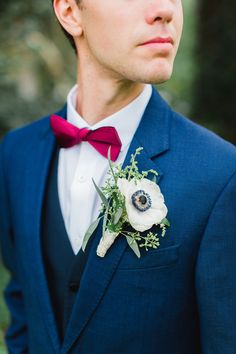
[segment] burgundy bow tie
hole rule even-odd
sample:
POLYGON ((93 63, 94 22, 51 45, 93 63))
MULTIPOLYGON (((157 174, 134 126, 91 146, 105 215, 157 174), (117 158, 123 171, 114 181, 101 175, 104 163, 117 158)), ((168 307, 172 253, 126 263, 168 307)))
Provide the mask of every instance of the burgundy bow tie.
POLYGON ((112 161, 116 161, 120 152, 122 144, 118 134, 115 128, 110 126, 104 127, 99 128, 95 130, 90 130, 86 128, 78 128, 59 116, 55 115, 51 115, 50 120, 50 124, 53 131, 60 146, 63 147, 68 148, 85 141, 89 142, 100 154, 107 158, 108 154, 109 147, 111 147, 110 156, 112 161))

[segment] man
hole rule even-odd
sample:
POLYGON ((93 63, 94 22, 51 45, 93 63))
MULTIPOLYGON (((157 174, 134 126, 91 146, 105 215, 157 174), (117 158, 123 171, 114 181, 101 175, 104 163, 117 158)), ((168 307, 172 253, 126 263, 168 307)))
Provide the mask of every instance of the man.
POLYGON ((1 147, 0 194, 1 205, 0 214, 1 240, 4 261, 11 273, 11 279, 4 295, 13 319, 5 337, 10 353, 49 354, 53 353, 92 354, 236 354, 236 242, 236 152, 235 147, 203 128, 172 111, 150 84, 164 82, 170 78, 182 30, 182 6, 180 0, 98 0, 83 0, 77 4, 75 0, 54 0, 54 9, 59 22, 74 42, 78 58, 78 85, 69 93, 67 107, 58 113, 53 133, 49 116, 6 135, 1 147), (171 224, 157 249, 151 249, 137 258, 123 237, 119 235, 103 259, 95 253, 102 234, 101 223, 92 236, 84 254, 81 249, 84 234, 90 224, 99 214, 100 203, 91 178, 100 186, 104 185, 109 161, 86 140, 74 146, 59 148, 54 135, 57 124, 66 124, 67 133, 71 128, 70 123, 79 128, 96 129, 109 126, 115 128, 122 145, 116 162, 126 166, 137 147, 144 147, 138 159, 139 171, 152 169, 158 172, 157 182, 164 196, 171 224))

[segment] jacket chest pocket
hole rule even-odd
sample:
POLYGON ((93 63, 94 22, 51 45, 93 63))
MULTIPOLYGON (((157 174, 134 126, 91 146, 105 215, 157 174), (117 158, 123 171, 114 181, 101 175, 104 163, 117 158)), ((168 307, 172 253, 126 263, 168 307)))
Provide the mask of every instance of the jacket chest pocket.
POLYGON ((130 271, 150 269, 166 267, 172 266, 178 262, 181 244, 176 245, 159 249, 152 249, 148 251, 143 252, 140 258, 137 258, 131 249, 127 249, 121 261, 117 270, 123 271, 127 270, 130 271))

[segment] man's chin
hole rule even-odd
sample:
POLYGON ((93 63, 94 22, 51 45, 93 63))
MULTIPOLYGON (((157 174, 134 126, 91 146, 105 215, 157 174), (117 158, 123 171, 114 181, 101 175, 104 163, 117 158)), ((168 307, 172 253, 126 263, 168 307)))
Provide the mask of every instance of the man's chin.
POLYGON ((145 84, 161 84, 167 81, 171 78, 173 70, 173 65, 167 64, 162 62, 158 62, 159 65, 156 65, 152 67, 144 66, 140 70, 140 66, 137 70, 136 66, 133 71, 124 71, 123 76, 126 80, 129 80, 133 82, 145 84))
POLYGON ((144 78, 139 81, 146 84, 151 84, 155 85, 164 83, 170 79, 172 75, 172 72, 164 75, 155 75, 155 74, 151 76, 147 77, 144 78))
POLYGON ((154 78, 148 81, 147 83, 155 85, 162 84, 168 81, 171 77, 171 75, 168 76, 156 78, 154 78))
POLYGON ((143 73, 140 82, 150 84, 161 84, 167 81, 171 78, 173 70, 173 67, 167 67, 169 68, 164 68, 164 70, 160 70, 158 67, 159 70, 154 70, 147 72, 143 73))

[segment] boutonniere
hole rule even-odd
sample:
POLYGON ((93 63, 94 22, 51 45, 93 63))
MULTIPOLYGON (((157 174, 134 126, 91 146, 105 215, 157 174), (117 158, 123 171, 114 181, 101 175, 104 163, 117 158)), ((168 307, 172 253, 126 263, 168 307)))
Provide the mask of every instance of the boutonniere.
POLYGON ((164 199, 159 187, 156 182, 156 177, 158 174, 155 170, 151 170, 139 172, 136 158, 141 152, 143 148, 139 147, 131 157, 130 164, 123 168, 119 165, 112 162, 108 155, 109 166, 108 177, 103 188, 99 188, 93 180, 93 183, 102 201, 100 212, 100 216, 91 224, 84 237, 82 248, 84 251, 88 241, 97 227, 101 219, 103 219, 102 234, 97 250, 97 255, 103 258, 118 236, 126 237, 128 244, 137 256, 140 257, 140 248, 145 248, 146 252, 150 248, 157 248, 160 244, 160 240, 157 233, 149 231, 153 225, 158 225, 162 237, 166 234, 166 228, 171 225, 166 217, 168 210, 165 204, 164 199), (145 178, 150 174, 154 175, 152 180, 145 178))

